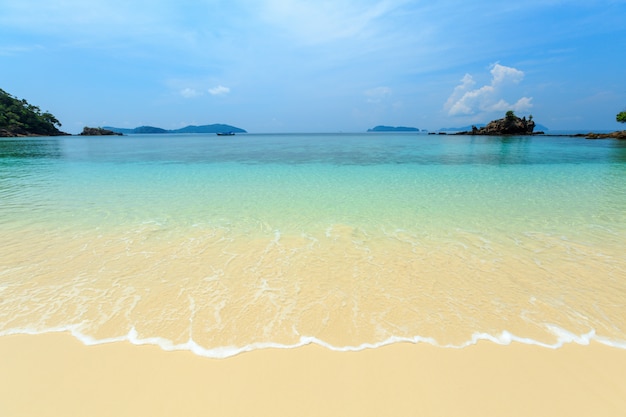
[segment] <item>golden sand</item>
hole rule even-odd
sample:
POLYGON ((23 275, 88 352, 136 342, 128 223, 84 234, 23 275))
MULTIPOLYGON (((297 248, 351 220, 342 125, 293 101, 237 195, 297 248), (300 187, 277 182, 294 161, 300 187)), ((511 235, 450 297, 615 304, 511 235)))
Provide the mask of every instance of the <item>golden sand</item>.
POLYGON ((398 338, 429 337, 444 345, 462 345, 478 333, 497 336, 505 331, 549 345, 560 342, 547 323, 577 335, 595 334, 609 340, 625 340, 626 267, 622 243, 601 247, 579 245, 544 236, 536 242, 529 238, 524 249, 506 239, 490 248, 468 235, 460 234, 450 241, 430 240, 417 244, 412 236, 363 237, 357 229, 336 226, 325 237, 283 236, 279 239, 231 238, 218 230, 161 236, 145 231, 134 236, 91 232, 76 236, 66 232, 27 232, 0 233, 0 244, 11 256, 0 257, 3 284, 0 288, 0 331, 28 329, 39 330, 70 328, 96 340, 118 338, 135 329, 139 338, 159 337, 180 345, 192 339, 206 349, 271 342, 288 345, 299 344, 301 337, 313 336, 334 346, 355 346, 398 338))
POLYGON ((520 344, 502 346, 487 342, 462 349, 437 348, 426 344, 398 344, 357 352, 335 352, 313 345, 292 349, 257 350, 225 359, 207 359, 188 352, 166 352, 154 346, 135 346, 125 342, 86 347, 68 334, 55 333, 35 336, 25 335, 0 337, 0 415, 7 417, 76 417, 243 416, 299 417, 310 416, 373 417, 388 416, 551 416, 626 416, 626 351, 594 343, 588 346, 568 345, 556 350, 520 344))

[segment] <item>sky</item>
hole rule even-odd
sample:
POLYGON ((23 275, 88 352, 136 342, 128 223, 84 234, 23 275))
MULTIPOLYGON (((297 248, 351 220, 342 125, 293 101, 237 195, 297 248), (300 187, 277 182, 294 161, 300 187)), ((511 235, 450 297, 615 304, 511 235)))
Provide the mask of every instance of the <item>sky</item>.
POLYGON ((504 116, 509 109, 520 116, 533 115, 535 121, 551 130, 616 130, 625 128, 614 120, 617 113, 626 109, 626 0, 547 0, 501 1, 433 0, 427 1, 387 0, 0 0, 0 89, 54 114, 68 133, 79 133, 84 126, 135 127, 145 125, 174 129, 190 125, 225 123, 256 133, 327 132, 363 132, 377 125, 407 126, 430 130, 484 123, 504 116))

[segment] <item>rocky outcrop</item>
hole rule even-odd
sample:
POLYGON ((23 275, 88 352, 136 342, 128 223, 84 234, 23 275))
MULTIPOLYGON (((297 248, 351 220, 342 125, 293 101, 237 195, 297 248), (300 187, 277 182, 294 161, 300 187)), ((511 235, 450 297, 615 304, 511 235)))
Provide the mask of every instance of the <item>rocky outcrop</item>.
POLYGON ((70 134, 61 131, 55 128, 35 129, 32 130, 19 127, 10 126, 6 128, 0 128, 0 137, 26 137, 49 136, 70 136, 70 134))
POLYGON ((626 139, 626 130, 622 130, 624 131, 617 131, 609 133, 604 134, 596 133, 589 133, 581 136, 585 136, 588 139, 622 139, 622 140, 626 139))
POLYGON ((7 129, 0 128, 0 137, 12 137, 17 136, 17 135, 7 129))
POLYGON ((99 128, 85 127, 84 127, 83 131, 78 135, 85 136, 108 136, 115 135, 122 136, 122 133, 113 132, 113 131, 98 127, 99 128))
POLYGON ((515 115, 513 111, 509 111, 504 118, 489 122, 486 126, 479 128, 472 126, 472 131, 459 132, 460 135, 491 135, 495 136, 508 135, 532 135, 535 127, 535 123, 532 118, 526 119, 526 117, 520 118, 515 115))

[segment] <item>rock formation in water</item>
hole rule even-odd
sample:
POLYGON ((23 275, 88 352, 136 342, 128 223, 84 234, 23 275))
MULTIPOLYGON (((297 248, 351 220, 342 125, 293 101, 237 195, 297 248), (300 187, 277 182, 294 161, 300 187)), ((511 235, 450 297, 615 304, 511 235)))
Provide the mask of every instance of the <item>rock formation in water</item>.
POLYGON ((617 131, 609 133, 590 133, 580 136, 584 136, 588 139, 622 139, 622 140, 626 139, 626 130, 622 130, 624 131, 617 131))
POLYGON ((84 127, 82 132, 78 135, 83 136, 107 136, 116 135, 121 136, 124 134, 120 133, 114 132, 110 130, 98 127, 99 128, 88 127, 84 127))
POLYGON ((532 119, 531 115, 527 120, 526 117, 520 118, 515 115, 513 111, 508 111, 504 118, 489 122, 486 126, 479 128, 473 125, 471 131, 460 132, 457 134, 466 135, 492 135, 496 136, 507 135, 532 135, 535 127, 535 123, 532 119))

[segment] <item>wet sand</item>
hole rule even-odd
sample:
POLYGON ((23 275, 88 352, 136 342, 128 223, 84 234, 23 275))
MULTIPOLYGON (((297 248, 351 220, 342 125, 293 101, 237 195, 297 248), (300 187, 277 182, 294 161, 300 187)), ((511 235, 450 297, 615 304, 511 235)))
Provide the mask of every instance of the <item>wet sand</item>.
POLYGON ((487 342, 462 349, 445 349, 423 344, 402 343, 358 352, 336 352, 314 345, 293 349, 256 350, 225 359, 208 359, 186 352, 166 352, 155 346, 138 346, 121 342, 87 347, 68 334, 54 333, 42 335, 17 335, 0 337, 0 415, 8 417, 88 416, 92 417, 183 416, 343 416, 423 416, 626 416, 626 351, 594 343, 588 346, 568 345, 556 350, 520 344, 502 346, 487 342))

